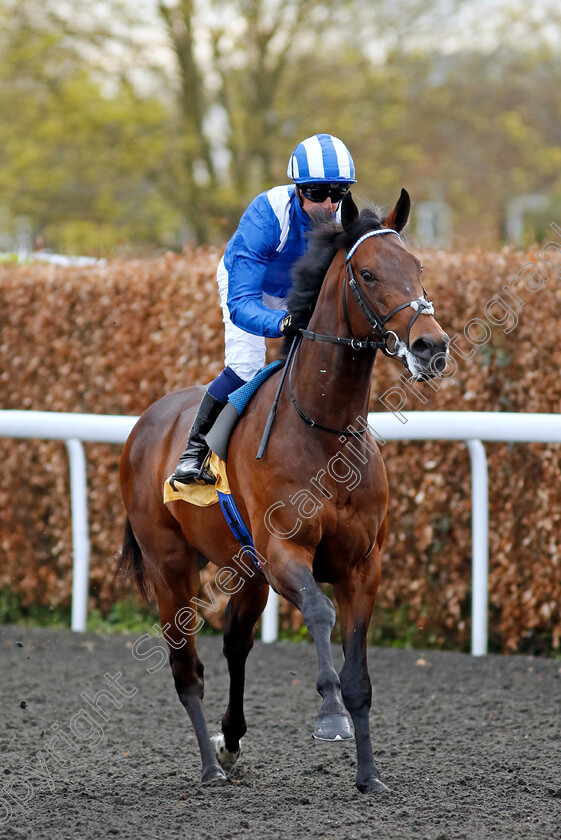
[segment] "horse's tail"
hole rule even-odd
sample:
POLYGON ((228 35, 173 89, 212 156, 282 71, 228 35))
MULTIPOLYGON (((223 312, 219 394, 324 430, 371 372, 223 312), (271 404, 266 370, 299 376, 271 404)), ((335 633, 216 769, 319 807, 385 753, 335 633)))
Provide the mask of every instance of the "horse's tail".
POLYGON ((125 577, 134 576, 136 583, 141 594, 145 601, 148 602, 151 594, 151 589, 149 581, 145 572, 142 553, 131 526, 128 516, 125 519, 123 544, 115 572, 116 577, 120 576, 125 577))

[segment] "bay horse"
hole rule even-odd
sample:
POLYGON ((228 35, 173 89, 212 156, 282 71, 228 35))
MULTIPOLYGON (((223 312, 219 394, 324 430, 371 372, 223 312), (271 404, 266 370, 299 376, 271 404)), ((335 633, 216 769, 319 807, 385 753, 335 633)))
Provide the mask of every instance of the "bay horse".
POLYGON ((121 490, 126 511, 125 536, 118 571, 133 574, 142 592, 154 589, 177 693, 194 726, 202 761, 202 782, 222 781, 240 753, 240 740, 246 731, 243 703, 246 659, 254 641, 254 628, 267 602, 269 586, 301 611, 306 627, 315 640, 318 664, 317 689, 322 698, 313 736, 327 741, 353 738, 346 710, 352 718, 357 755, 356 787, 363 793, 386 789, 374 761, 369 728, 371 685, 367 664, 367 634, 381 573, 381 550, 386 531, 388 488, 384 465, 373 435, 366 427, 371 378, 377 348, 399 359, 417 380, 438 375, 446 365, 448 338, 436 321, 421 282, 421 263, 404 245, 399 235, 409 216, 410 198, 404 189, 393 210, 384 220, 374 208, 359 212, 349 192, 342 203, 341 223, 324 221, 313 234, 296 273, 288 310, 310 321, 291 363, 287 386, 281 392, 271 435, 262 459, 255 458, 281 372, 276 372, 257 390, 230 437, 227 461, 228 480, 242 519, 252 535, 260 570, 251 563, 232 562, 241 552, 218 504, 203 508, 181 501, 163 502, 163 484, 174 468, 202 395, 202 387, 179 389, 160 399, 143 414, 125 444, 120 463, 121 490), (216 579, 231 596, 226 607, 223 648, 230 676, 229 699, 219 735, 210 738, 203 710, 203 666, 196 653, 195 634, 201 620, 192 607, 200 589, 200 571, 209 561, 219 567, 216 579), (337 611, 318 583, 330 583, 337 603, 345 664, 337 675, 329 643, 337 611))

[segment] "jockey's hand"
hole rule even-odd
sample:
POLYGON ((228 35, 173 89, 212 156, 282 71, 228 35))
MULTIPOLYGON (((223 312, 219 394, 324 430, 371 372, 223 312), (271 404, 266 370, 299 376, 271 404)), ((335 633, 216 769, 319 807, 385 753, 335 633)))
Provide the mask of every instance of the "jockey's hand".
POLYGON ((308 319, 300 313, 296 315, 287 315, 283 320, 281 324, 281 332, 284 337, 288 338, 292 338, 298 333, 300 329, 304 329, 307 327, 308 319))

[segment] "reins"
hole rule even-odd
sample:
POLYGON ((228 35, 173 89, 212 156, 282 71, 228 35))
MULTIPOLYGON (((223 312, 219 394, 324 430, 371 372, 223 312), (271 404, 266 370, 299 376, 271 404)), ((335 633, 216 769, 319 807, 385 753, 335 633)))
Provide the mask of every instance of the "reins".
POLYGON ((409 339, 412 328, 420 314, 434 314, 433 304, 427 299, 426 292, 423 286, 423 297, 401 304, 382 317, 375 312, 363 295, 353 273, 351 260, 359 245, 370 237, 386 234, 395 234, 401 239, 399 232, 391 228, 381 228, 366 233, 357 240, 346 255, 345 262, 346 268, 342 286, 342 303, 346 326, 352 337, 345 337, 318 333, 305 329, 300 329, 299 334, 294 337, 273 405, 270 411, 256 458, 261 459, 267 444, 281 391, 287 374, 291 400, 298 414, 308 426, 341 436, 348 436, 366 433, 369 424, 360 429, 346 430, 327 427, 307 415, 299 405, 292 386, 292 375, 298 350, 303 339, 329 343, 351 348, 355 351, 373 352, 374 358, 379 349, 388 357, 394 357, 402 344, 409 350, 409 339), (348 313, 346 294, 347 283, 367 321, 382 337, 378 340, 367 338, 362 340, 354 337, 348 313), (408 307, 412 307, 415 311, 408 326, 406 341, 402 341, 394 331, 386 329, 385 325, 399 312, 408 307), (394 350, 390 350, 386 341, 392 335, 394 340, 394 350))
MULTIPOLYGON (((423 286, 423 298, 408 301, 394 308, 383 318, 376 313, 364 297, 354 276, 351 264, 352 257, 361 243, 371 237, 384 234, 395 234, 401 239, 400 234, 392 228, 382 228, 366 233, 357 240, 347 254, 345 260, 346 268, 342 286, 342 305, 347 328, 351 335, 351 338, 318 333, 304 329, 299 330, 303 339, 330 343, 351 348, 356 351, 369 351, 375 353, 380 349, 387 357, 396 356, 401 343, 409 350, 409 337, 413 326, 420 314, 434 314, 433 304, 426 298, 426 292, 423 286), (348 314, 346 295, 347 282, 360 308, 369 324, 380 333, 381 340, 368 339, 361 340, 354 337, 348 314), (385 325, 395 314, 410 306, 415 310, 408 327, 405 344, 394 331, 385 329, 385 325), (395 341, 393 351, 388 348, 387 340, 391 335, 395 341)), ((352 431, 331 428, 313 420, 299 405, 292 386, 292 374, 299 344, 295 347, 293 343, 288 376, 289 389, 291 400, 298 414, 308 425, 330 433, 346 436, 366 433, 368 424, 364 428, 352 431)))
POLYGON ((382 228, 365 234, 357 240, 346 256, 346 271, 342 286, 342 302, 345 321, 352 338, 348 338, 320 334, 305 330, 300 331, 304 338, 349 346, 356 350, 382 351, 385 355, 392 357, 397 354, 397 346, 401 341, 394 331, 385 329, 385 324, 400 311, 410 306, 416 310, 408 326, 406 345, 409 349, 409 338, 412 327, 421 313, 434 315, 434 306, 427 298, 423 287, 423 297, 399 305, 382 318, 371 307, 363 295, 352 271, 351 259, 359 245, 365 240, 373 236, 391 233, 401 238, 399 233, 391 228, 382 228), (371 339, 359 340, 354 337, 348 314, 346 295, 347 280, 351 290, 368 323, 381 334, 381 340, 377 341, 371 339), (388 336, 394 336, 395 348, 392 353, 387 344, 388 336))
POLYGON ((349 436, 359 434, 364 434, 368 428, 368 423, 363 428, 350 430, 348 429, 343 430, 325 426, 319 422, 315 421, 304 412, 299 405, 293 390, 292 381, 292 374, 297 353, 295 352, 292 357, 288 374, 289 389, 291 400, 299 416, 310 426, 324 431, 342 436, 349 436))

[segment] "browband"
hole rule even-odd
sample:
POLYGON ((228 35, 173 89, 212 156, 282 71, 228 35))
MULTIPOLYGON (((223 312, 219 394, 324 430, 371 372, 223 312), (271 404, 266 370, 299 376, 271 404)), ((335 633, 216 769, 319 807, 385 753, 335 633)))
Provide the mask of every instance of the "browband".
POLYGON ((401 239, 399 232, 393 229, 389 228, 383 228, 377 230, 371 231, 367 233, 360 237, 347 254, 346 259, 346 263, 350 260, 357 248, 364 240, 373 236, 390 233, 397 235, 401 239))

